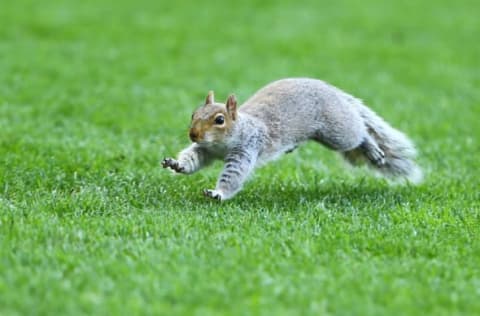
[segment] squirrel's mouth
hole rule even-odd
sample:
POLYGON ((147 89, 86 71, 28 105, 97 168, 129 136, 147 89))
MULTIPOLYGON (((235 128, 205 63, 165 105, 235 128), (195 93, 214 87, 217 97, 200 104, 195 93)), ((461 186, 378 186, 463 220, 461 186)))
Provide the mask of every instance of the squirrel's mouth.
POLYGON ((202 139, 203 140, 198 140, 195 142, 194 143, 201 147, 208 148, 215 148, 219 146, 220 144, 214 142, 214 141, 202 139))
POLYGON ((192 142, 196 143, 197 145, 204 146, 206 146, 204 147, 211 145, 211 143, 207 141, 203 140, 197 140, 192 142))

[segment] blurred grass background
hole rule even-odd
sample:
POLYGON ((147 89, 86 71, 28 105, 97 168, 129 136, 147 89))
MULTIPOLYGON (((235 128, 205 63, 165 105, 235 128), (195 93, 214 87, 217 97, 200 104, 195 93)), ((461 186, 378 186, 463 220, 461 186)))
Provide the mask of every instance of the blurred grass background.
POLYGON ((18 1, 3 1, 0 6, 0 122, 0 315, 104 314, 255 314, 474 315, 480 312, 479 180, 480 88, 479 2, 475 1, 415 1, 399 2, 367 1, 255 1, 229 2, 207 1, 18 1), (420 148, 419 161, 426 173, 426 182, 418 187, 393 187, 360 171, 350 173, 336 155, 312 143, 258 171, 242 193, 229 203, 219 204, 203 199, 201 189, 213 187, 220 164, 190 177, 174 177, 158 167, 162 157, 173 155, 189 143, 186 132, 192 110, 202 102, 208 90, 214 89, 219 100, 234 92, 241 102, 272 79, 305 75, 326 80, 360 98, 393 125, 406 132, 420 148))

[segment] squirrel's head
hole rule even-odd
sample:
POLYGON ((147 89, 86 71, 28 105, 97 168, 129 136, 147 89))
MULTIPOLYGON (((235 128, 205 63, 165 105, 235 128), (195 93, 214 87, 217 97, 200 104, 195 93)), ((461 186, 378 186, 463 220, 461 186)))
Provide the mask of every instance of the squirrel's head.
POLYGON ((237 118, 237 102, 234 95, 229 96, 225 105, 220 103, 215 103, 213 91, 210 91, 206 98, 205 104, 197 109, 193 114, 189 131, 189 136, 192 141, 201 144, 214 144, 223 143, 226 137, 232 129, 235 121, 237 118))

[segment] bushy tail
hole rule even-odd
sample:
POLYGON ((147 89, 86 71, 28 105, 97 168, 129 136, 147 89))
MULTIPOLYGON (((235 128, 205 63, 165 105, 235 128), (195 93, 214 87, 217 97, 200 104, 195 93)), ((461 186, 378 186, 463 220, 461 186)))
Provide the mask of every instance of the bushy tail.
POLYGON ((414 160, 416 154, 416 150, 412 142, 401 132, 392 127, 374 112, 362 104, 358 104, 358 108, 361 116, 364 120, 369 134, 376 142, 385 155, 385 159, 383 164, 375 164, 370 161, 365 154, 365 149, 360 147, 343 153, 345 159, 354 165, 362 164, 366 162, 369 166, 378 171, 387 178, 394 178, 402 180, 406 180, 412 183, 420 183, 423 177, 421 170, 414 160))

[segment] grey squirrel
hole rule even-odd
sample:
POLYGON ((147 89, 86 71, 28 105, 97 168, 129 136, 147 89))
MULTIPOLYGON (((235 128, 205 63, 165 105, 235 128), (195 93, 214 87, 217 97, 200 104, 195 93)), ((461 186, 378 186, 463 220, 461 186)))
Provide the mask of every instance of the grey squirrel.
POLYGON ((258 91, 238 109, 235 95, 230 95, 225 104, 214 103, 214 93, 210 91, 204 104, 193 113, 189 133, 192 144, 180 152, 177 159, 165 158, 162 163, 164 168, 169 168, 178 173, 191 174, 206 166, 215 159, 223 159, 225 164, 214 190, 204 190, 204 195, 219 200, 225 200, 231 198, 240 191, 244 183, 255 167, 291 151, 304 141, 313 140, 341 153, 347 161, 355 165, 365 163, 385 176, 391 178, 401 178, 413 183, 420 182, 423 173, 414 161, 416 150, 411 141, 402 133, 392 127, 359 100, 337 88, 320 80, 304 78, 290 78, 272 82, 258 91))

